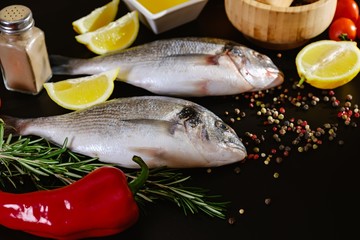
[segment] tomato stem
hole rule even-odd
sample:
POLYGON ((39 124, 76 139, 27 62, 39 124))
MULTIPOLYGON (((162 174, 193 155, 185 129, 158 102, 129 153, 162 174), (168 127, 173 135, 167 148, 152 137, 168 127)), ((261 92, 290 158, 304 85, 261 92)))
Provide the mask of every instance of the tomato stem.
POLYGON ((348 34, 344 33, 343 33, 338 36, 338 37, 340 41, 351 41, 351 40, 348 36, 348 34))

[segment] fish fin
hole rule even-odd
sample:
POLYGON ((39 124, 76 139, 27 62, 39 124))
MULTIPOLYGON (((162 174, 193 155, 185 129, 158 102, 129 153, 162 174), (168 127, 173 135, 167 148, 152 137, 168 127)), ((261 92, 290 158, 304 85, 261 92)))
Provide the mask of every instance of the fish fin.
POLYGON ((142 156, 142 158, 146 159, 146 164, 147 164, 149 168, 167 167, 169 159, 171 159, 168 155, 168 154, 164 148, 156 147, 133 147, 129 150, 136 152, 137 156, 142 156))
POLYGON ((203 58, 203 65, 219 65, 219 61, 220 55, 216 55, 204 54, 199 54, 199 58, 203 58))
POLYGON ((130 149, 133 151, 138 153, 140 157, 141 156, 146 156, 152 158, 159 158, 162 154, 164 151, 163 149, 159 147, 160 148, 140 147, 131 147, 130 149))
POLYGON ((184 58, 183 62, 190 62, 194 65, 217 65, 219 64, 218 60, 220 56, 219 55, 207 54, 190 54, 192 55, 187 54, 184 54, 180 55, 171 55, 166 57, 175 57, 181 61, 181 58, 184 58))
POLYGON ((129 123, 138 124, 148 125, 154 128, 155 126, 158 130, 159 131, 164 130, 171 135, 173 135, 177 129, 178 125, 179 125, 178 122, 174 121, 170 121, 154 119, 132 119, 128 120, 123 120, 129 123))
POLYGON ((20 128, 19 121, 20 119, 15 117, 3 115, 1 115, 0 118, 0 120, 2 120, 4 124, 4 136, 14 135, 16 136, 20 134, 19 131, 19 126, 20 128))
POLYGON ((74 58, 67 57, 59 55, 50 55, 49 58, 53 74, 56 75, 63 75, 72 74, 73 70, 73 65, 71 64, 74 60, 74 58))
POLYGON ((219 65, 219 59, 220 55, 208 55, 207 58, 207 64, 210 65, 219 65))

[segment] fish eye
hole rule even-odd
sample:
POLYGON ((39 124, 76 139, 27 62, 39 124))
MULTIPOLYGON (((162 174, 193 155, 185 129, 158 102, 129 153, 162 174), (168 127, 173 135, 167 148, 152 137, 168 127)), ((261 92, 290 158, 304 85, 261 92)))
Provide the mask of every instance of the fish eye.
POLYGON ((243 51, 239 48, 234 48, 230 51, 235 55, 236 55, 240 57, 244 57, 244 55, 243 51))
POLYGON ((217 120, 216 122, 215 120, 215 125, 216 127, 221 129, 225 131, 229 129, 229 126, 224 123, 224 122, 217 120))

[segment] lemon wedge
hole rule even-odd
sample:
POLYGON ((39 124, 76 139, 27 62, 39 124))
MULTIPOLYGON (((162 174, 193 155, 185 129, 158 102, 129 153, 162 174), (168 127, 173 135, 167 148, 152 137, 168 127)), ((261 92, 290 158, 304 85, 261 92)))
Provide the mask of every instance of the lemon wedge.
POLYGON ((119 68, 110 70, 103 73, 95 75, 63 80, 56 82, 50 82, 44 83, 44 87, 52 100, 59 105, 64 108, 72 110, 77 110, 81 109, 106 101, 111 95, 113 91, 114 87, 114 82, 119 72, 119 68))
POLYGON ((139 28, 139 20, 137 11, 132 11, 123 16, 117 20, 112 22, 105 26, 94 31, 82 34, 75 37, 78 42, 86 45, 88 49, 97 54, 104 54, 126 48, 132 44, 135 40, 138 34, 139 28))
POLYGON ((317 88, 324 89, 334 89, 347 83, 353 79, 360 71, 360 51, 355 42, 349 41, 320 40, 309 44, 302 49, 297 55, 295 60, 298 73, 301 78, 299 85, 304 81, 317 88))
POLYGON ((82 34, 93 31, 106 25, 113 21, 114 21, 115 18, 118 10, 118 7, 120 0, 112 0, 112 1, 105 5, 101 7, 97 8, 87 15, 79 19, 75 20, 72 24, 74 29, 78 34, 82 34))

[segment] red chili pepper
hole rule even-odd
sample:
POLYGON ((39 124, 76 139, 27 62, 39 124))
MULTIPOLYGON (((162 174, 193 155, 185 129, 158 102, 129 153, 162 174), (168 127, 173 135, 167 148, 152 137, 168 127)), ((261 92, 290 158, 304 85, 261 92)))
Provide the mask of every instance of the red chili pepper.
POLYGON ((77 239, 112 235, 123 231, 137 222, 139 215, 139 210, 133 196, 134 192, 137 191, 146 180, 148 175, 148 169, 144 162, 138 157, 134 156, 133 160, 141 166, 142 170, 140 176, 128 184, 125 174, 120 169, 113 167, 100 167, 74 183, 67 186, 52 190, 43 190, 34 192, 17 194, 13 193, 0 192, 0 224, 12 229, 19 230, 42 237, 60 239, 77 239))

